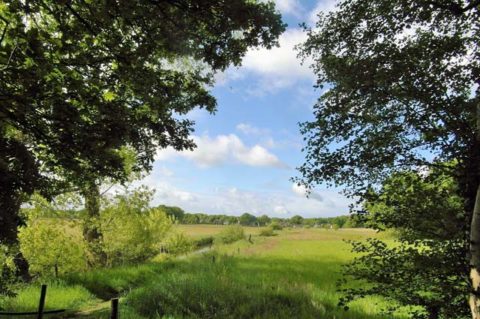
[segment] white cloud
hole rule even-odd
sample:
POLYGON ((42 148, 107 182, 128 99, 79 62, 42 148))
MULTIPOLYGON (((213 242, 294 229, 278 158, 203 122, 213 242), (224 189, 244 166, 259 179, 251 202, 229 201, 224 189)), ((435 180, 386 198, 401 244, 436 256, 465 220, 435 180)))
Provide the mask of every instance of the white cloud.
POLYGON ((275 0, 276 8, 283 14, 290 14, 296 17, 301 17, 305 9, 302 6, 298 0, 275 0))
POLYGON ((221 86, 232 85, 231 82, 244 79, 248 77, 255 77, 250 86, 245 89, 249 95, 262 96, 268 93, 275 93, 282 89, 290 87, 303 80, 314 82, 314 74, 309 68, 310 62, 308 61, 302 66, 301 61, 297 56, 298 52, 294 46, 305 41, 307 36, 301 28, 290 28, 279 37, 279 47, 275 47, 269 50, 264 48, 260 49, 253 49, 249 50, 244 58, 240 68, 230 68, 224 73, 216 75, 217 85, 221 86))
POLYGON ((213 138, 207 135, 199 136, 193 136, 193 139, 198 147, 192 151, 187 151, 177 152, 170 148, 159 150, 156 156, 156 160, 164 161, 177 156, 180 156, 191 160, 201 167, 207 167, 218 166, 227 163, 238 163, 250 166, 259 166, 268 167, 287 168, 288 166, 279 160, 275 155, 271 153, 264 147, 257 144, 251 147, 246 146, 240 138, 233 133, 228 135, 219 135, 213 138))
POLYGON ((135 182, 134 186, 145 185, 155 190, 154 199, 154 204, 165 203, 165 204, 181 206, 185 205, 189 202, 194 202, 198 199, 196 195, 191 192, 179 189, 164 180, 158 178, 158 174, 157 170, 160 168, 154 168, 153 173, 140 181, 135 182))
POLYGON ((265 135, 270 134, 270 130, 256 127, 251 125, 247 123, 239 123, 236 127, 237 130, 246 135, 265 135))
POLYGON ((297 195, 303 198, 310 198, 321 202, 325 200, 323 196, 319 193, 314 190, 310 190, 310 191, 303 185, 295 183, 293 183, 292 186, 292 191, 297 195))
POLYGON ((248 212, 258 216, 264 214, 271 216, 286 217, 292 216, 298 214, 307 217, 314 217, 335 216, 348 213, 348 205, 352 202, 334 191, 326 190, 318 191, 318 194, 325 198, 323 201, 313 200, 301 196, 280 192, 253 191, 243 190, 234 187, 228 188, 218 188, 206 189, 202 192, 192 192, 179 189, 165 182, 160 182, 156 179, 152 178, 147 178, 142 182, 149 186, 156 189, 152 205, 164 204, 169 205, 178 206, 189 212, 199 212, 215 214, 240 215, 245 212, 248 212))
POLYGON ((167 177, 172 177, 174 174, 174 172, 166 167, 164 166, 162 166, 158 168, 158 172, 160 176, 167 177))
POLYGON ((282 205, 278 205, 273 208, 273 212, 278 215, 287 215, 289 213, 287 209, 283 206, 282 205))
POLYGON ((287 80, 287 77, 294 78, 312 78, 314 73, 306 66, 300 65, 300 61, 297 57, 298 52, 293 48, 297 45, 305 41, 307 37, 305 33, 299 28, 289 29, 279 37, 279 46, 270 50, 264 49, 253 49, 248 51, 243 61, 242 66, 245 70, 252 71, 263 75, 276 76, 281 77, 281 80, 287 80))
POLYGON ((315 7, 310 13, 308 18, 308 22, 312 25, 316 23, 318 19, 317 15, 321 12, 325 13, 325 14, 331 11, 335 11, 336 10, 335 6, 337 2, 336 0, 321 0, 319 1, 318 1, 315 7))

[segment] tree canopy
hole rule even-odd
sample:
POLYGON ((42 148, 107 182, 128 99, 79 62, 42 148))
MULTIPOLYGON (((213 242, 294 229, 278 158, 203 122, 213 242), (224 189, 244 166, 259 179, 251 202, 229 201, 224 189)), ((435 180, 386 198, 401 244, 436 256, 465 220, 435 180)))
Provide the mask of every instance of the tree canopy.
MULTIPOLYGON (((308 39, 300 48, 300 55, 311 60, 313 69, 317 75, 317 87, 323 91, 314 108, 315 119, 300 126, 307 142, 305 163, 298 169, 302 175, 297 181, 309 185, 325 182, 331 185, 343 185, 362 202, 372 189, 378 190, 384 181, 395 172, 426 169, 435 169, 453 178, 463 205, 463 241, 470 244, 470 252, 464 251, 464 261, 469 259, 472 277, 471 309, 474 319, 480 318, 480 288, 476 279, 480 277, 480 51, 480 2, 475 0, 455 1, 341 1, 333 12, 319 15, 315 28, 307 29, 308 39)), ((443 219, 444 207, 438 206, 432 213, 443 219)))
POLYGON ((178 150, 194 148, 194 142, 188 138, 194 125, 185 115, 194 108, 203 108, 210 112, 215 112, 216 101, 207 89, 213 82, 213 74, 232 65, 239 65, 248 48, 261 46, 269 48, 277 44, 277 38, 285 27, 272 3, 240 0, 228 1, 149 0, 129 1, 86 1, 82 0, 56 1, 46 0, 20 1, 15 0, 0 4, 0 97, 2 104, 0 112, 0 174, 2 181, 0 190, 2 217, 0 221, 0 240, 15 241, 15 216, 21 201, 20 194, 40 190, 47 196, 60 181, 63 189, 69 184, 85 187, 101 178, 111 178, 118 181, 124 181, 130 172, 150 168, 157 149, 170 146, 178 150))
POLYGON ((458 160, 464 175, 470 175, 463 189, 470 195, 476 191, 479 149, 476 140, 476 110, 478 103, 478 86, 480 74, 480 62, 478 49, 480 12, 474 2, 462 1, 458 4, 450 1, 342 1, 335 12, 320 15, 315 29, 308 29, 308 39, 301 48, 301 56, 313 58, 312 68, 317 75, 317 85, 323 92, 314 109, 315 120, 302 124, 301 129, 307 141, 305 164, 299 168, 305 183, 325 182, 347 185, 352 189, 363 190, 387 177, 391 171, 416 166, 442 165, 439 160, 458 160))
POLYGON ((378 239, 371 239, 366 242, 354 242, 354 251, 361 254, 343 270, 344 292, 343 304, 361 296, 372 295, 381 295, 391 301, 385 311, 389 312, 389 317, 401 307, 406 305, 413 306, 408 310, 413 318, 467 318, 469 311, 466 296, 469 292, 468 279, 468 238, 465 234, 465 213, 462 199, 458 194, 458 187, 453 177, 434 169, 422 174, 412 171, 394 174, 383 183, 380 191, 371 191, 363 207, 370 213, 366 216, 368 227, 380 230, 394 230, 398 241, 393 245, 378 239), (354 287, 347 282, 353 279, 369 281, 368 287, 364 286, 354 287))

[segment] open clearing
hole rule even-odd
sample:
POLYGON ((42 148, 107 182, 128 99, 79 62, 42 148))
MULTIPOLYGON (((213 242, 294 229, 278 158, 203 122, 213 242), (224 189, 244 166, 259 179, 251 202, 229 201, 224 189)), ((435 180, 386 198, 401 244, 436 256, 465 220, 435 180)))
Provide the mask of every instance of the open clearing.
MULTIPOLYGON (((47 308, 66 308, 71 310, 67 317, 98 318, 108 318, 108 304, 104 301, 116 296, 121 296, 121 318, 281 318, 376 319, 385 318, 380 313, 381 300, 370 298, 354 303, 347 312, 337 307, 339 295, 336 291, 336 282, 340 275, 341 265, 353 257, 345 240, 362 240, 368 237, 379 237, 374 231, 363 229, 345 229, 335 230, 298 228, 279 231, 277 236, 267 237, 258 237, 259 228, 245 228, 247 239, 228 245, 216 245, 208 252, 191 254, 185 258, 169 259, 160 256, 151 262, 140 265, 96 270, 81 274, 75 274, 50 283, 47 299, 47 308), (247 240, 252 233, 251 242, 247 240)), ((23 289, 16 298, 2 301, 4 308, 18 311, 35 309, 39 289, 31 287, 23 289)), ((225 226, 181 225, 181 229, 194 238, 218 234, 225 226)))

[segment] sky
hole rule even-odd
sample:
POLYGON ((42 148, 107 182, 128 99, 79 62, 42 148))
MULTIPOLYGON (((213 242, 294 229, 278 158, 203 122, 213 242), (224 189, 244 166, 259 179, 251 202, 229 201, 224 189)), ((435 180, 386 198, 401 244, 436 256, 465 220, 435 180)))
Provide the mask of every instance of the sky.
POLYGON ((305 189, 292 183, 291 178, 300 175, 296 169, 303 163, 305 154, 301 151, 304 144, 298 123, 313 120, 313 106, 321 92, 313 87, 315 76, 306 64, 302 66, 293 47, 306 39, 306 35, 298 25, 302 22, 313 25, 317 12, 334 9, 334 0, 276 0, 276 5, 288 27, 279 39, 280 47, 269 50, 251 50, 246 54, 241 67, 228 69, 224 73, 216 75, 216 83, 212 90, 219 106, 214 116, 203 110, 196 110, 188 114, 188 118, 195 121, 195 131, 193 137, 198 147, 193 151, 177 152, 169 148, 158 151, 152 171, 140 182, 156 190, 152 205, 161 204, 179 206, 188 212, 199 213, 237 215, 247 212, 257 215, 266 215, 287 218, 297 214, 306 217, 323 217, 347 214, 350 201, 340 194, 341 189, 329 189, 319 184, 307 199, 305 189))

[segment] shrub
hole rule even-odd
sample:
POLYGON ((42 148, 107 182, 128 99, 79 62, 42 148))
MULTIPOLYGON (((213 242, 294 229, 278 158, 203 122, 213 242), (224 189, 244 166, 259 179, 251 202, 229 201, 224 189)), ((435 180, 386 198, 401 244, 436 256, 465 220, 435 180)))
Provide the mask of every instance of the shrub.
POLYGON ((116 196, 107 203, 106 207, 102 210, 100 218, 100 228, 103 235, 103 249, 107 256, 107 263, 109 266, 134 262, 138 262, 143 261, 154 256, 160 252, 161 246, 172 226, 172 220, 160 209, 153 209, 149 208, 149 203, 154 193, 142 188, 125 194, 116 196))
POLYGON ((273 229, 272 227, 269 227, 262 229, 259 234, 259 236, 269 237, 270 236, 275 236, 276 234, 273 229))
POLYGON ((194 244, 191 239, 188 238, 184 233, 180 232, 175 232, 177 233, 172 234, 166 241, 165 245, 168 253, 173 255, 176 256, 185 254, 193 250, 194 246, 194 244))
POLYGON ((227 226, 223 231, 218 234, 215 240, 216 243, 227 244, 232 243, 239 240, 244 239, 245 237, 244 229, 241 226, 237 225, 233 225, 231 226, 227 226))
POLYGON ((8 246, 0 244, 0 296, 11 296, 15 294, 13 292, 10 286, 14 283, 15 279, 14 273, 16 268, 14 263, 13 256, 14 254, 8 246))
POLYGON ((27 222, 27 226, 19 228, 19 234, 20 250, 29 263, 30 267, 30 272, 34 275, 38 275, 46 277, 55 276, 74 271, 80 271, 85 270, 86 266, 85 246, 82 237, 70 230, 66 223, 59 223, 52 219, 33 218, 27 222))
POLYGON ((282 230, 283 228, 283 226, 277 222, 272 222, 270 225, 270 226, 272 229, 273 230, 282 230))
POLYGON ((212 245, 214 241, 214 237, 210 236, 206 237, 205 237, 195 240, 194 243, 196 248, 202 248, 207 246, 211 246, 212 245))

